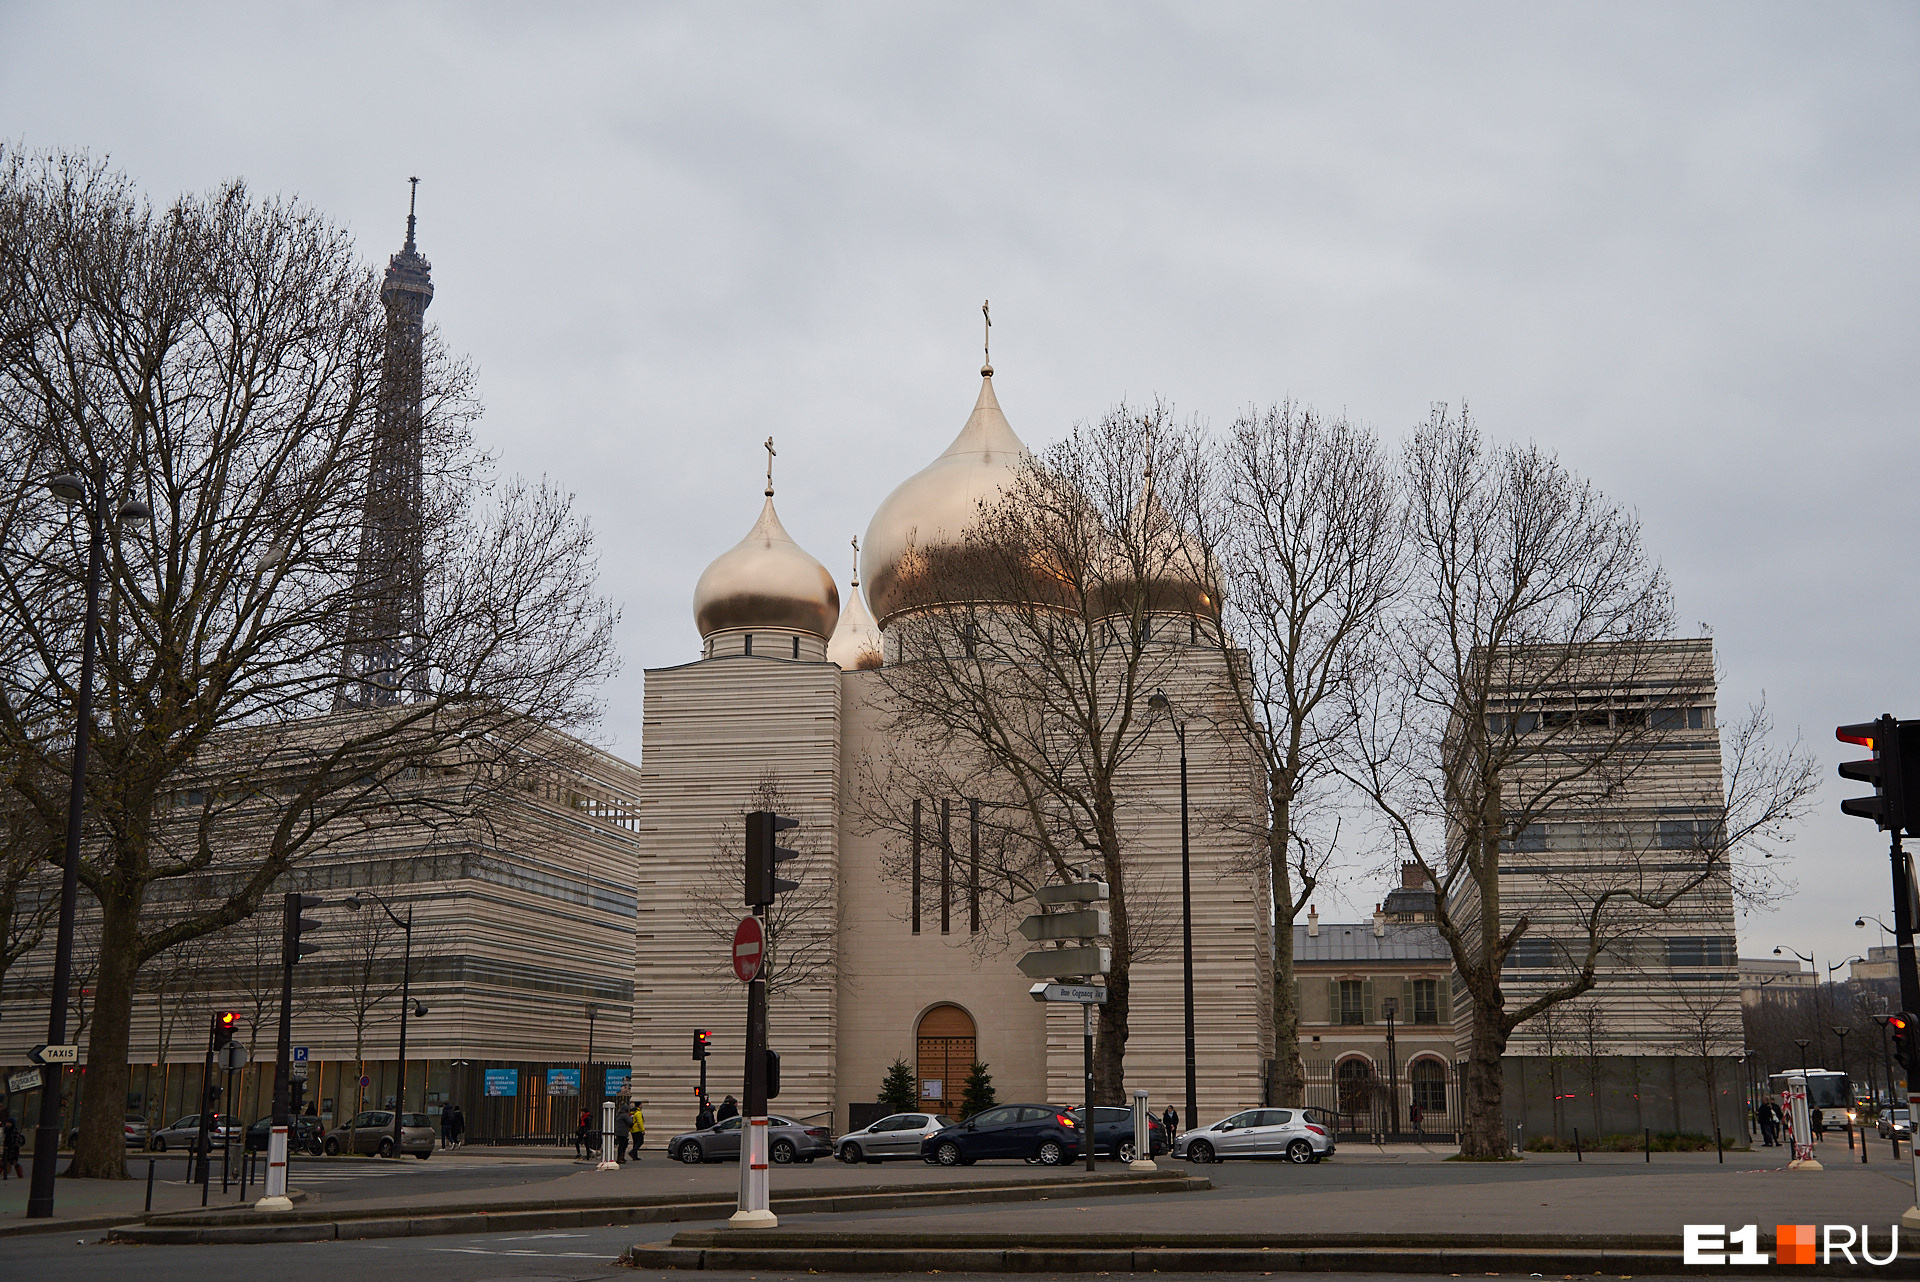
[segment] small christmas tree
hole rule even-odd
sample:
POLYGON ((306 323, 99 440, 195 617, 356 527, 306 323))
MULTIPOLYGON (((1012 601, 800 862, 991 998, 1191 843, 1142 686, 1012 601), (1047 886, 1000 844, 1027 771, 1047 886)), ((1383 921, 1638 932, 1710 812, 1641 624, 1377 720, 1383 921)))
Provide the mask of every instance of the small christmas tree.
POLYGON ((877 1100, 891 1112, 905 1112, 914 1110, 917 1103, 917 1081, 912 1067, 902 1058, 896 1058, 889 1067, 877 1100))
POLYGON ((961 1102, 962 1117, 969 1117, 995 1106, 997 1099, 987 1064, 975 1060, 971 1066, 961 1102))

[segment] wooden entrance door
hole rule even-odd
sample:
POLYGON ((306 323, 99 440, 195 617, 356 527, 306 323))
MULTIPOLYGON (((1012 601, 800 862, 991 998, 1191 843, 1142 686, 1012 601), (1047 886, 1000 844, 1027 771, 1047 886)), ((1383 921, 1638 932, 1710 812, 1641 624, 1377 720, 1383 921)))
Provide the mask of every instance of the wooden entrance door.
POLYGON ((959 1116, 960 1102, 971 1066, 977 1056, 975 1023, 965 1011, 954 1005, 942 1004, 932 1008, 922 1016, 917 1031, 917 1067, 919 1107, 921 1111, 959 1116))

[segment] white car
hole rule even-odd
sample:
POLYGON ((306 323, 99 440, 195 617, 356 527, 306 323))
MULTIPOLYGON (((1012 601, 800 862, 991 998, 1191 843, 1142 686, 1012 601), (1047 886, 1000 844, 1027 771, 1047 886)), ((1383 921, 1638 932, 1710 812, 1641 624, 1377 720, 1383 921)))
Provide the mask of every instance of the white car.
POLYGON ((1336 1151, 1334 1138, 1327 1129, 1308 1119, 1300 1108, 1260 1108, 1239 1112, 1210 1126, 1181 1134, 1173 1141, 1173 1157, 1197 1163, 1207 1163, 1234 1158, 1282 1158, 1300 1164, 1316 1162, 1336 1151))
POLYGON ((949 1116, 918 1113, 901 1113, 883 1117, 867 1127, 844 1134, 836 1141, 835 1152, 841 1161, 851 1164, 863 1162, 876 1163, 889 1159, 921 1158, 921 1141, 956 1123, 949 1116))
POLYGON ((1909 1109, 1904 1107, 1882 1109, 1877 1124, 1878 1132, 1882 1138, 1890 1138, 1896 1135, 1902 1138, 1908 1137, 1911 1133, 1909 1109))

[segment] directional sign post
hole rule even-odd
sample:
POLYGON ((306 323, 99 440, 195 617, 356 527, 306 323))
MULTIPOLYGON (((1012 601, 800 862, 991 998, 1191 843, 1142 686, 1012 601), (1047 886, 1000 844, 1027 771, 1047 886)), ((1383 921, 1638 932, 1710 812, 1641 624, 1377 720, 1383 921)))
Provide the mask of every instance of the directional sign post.
POLYGON ((765 948, 763 927, 759 917, 748 916, 739 921, 734 935, 732 949, 732 965, 737 978, 744 983, 749 983, 759 976, 763 965, 765 948))
POLYGON ((1103 986, 1090 985, 1035 983, 1029 990, 1030 996, 1037 1002, 1071 1002, 1085 1004, 1106 1004, 1108 990, 1103 986))
POLYGON ((29 1050, 28 1057, 31 1062, 42 1065, 77 1064, 78 1056, 78 1046, 74 1044, 64 1045, 52 1045, 40 1044, 29 1050))
MULTIPOLYGON (((1017 964, 1022 973, 1032 979, 1091 979, 1107 974, 1111 968, 1111 949, 1095 941, 1110 934, 1110 915, 1103 905, 1110 895, 1107 883, 1092 879, 1036 888, 1035 899, 1044 908, 1062 908, 1066 910, 1029 915, 1018 927, 1021 936, 1042 946, 1021 956, 1017 964)), ((1106 988, 1096 984, 1038 984, 1029 989, 1035 1001, 1078 1001, 1083 1008, 1083 1062, 1085 1107, 1081 1143, 1089 1172, 1095 1170, 1093 1057, 1094 1006, 1105 1002, 1106 988)))

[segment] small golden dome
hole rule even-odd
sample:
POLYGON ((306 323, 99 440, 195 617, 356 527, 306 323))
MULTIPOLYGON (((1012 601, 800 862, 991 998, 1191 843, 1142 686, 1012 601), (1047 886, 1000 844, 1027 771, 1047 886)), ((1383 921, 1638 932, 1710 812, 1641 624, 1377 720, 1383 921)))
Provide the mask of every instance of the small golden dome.
MULTIPOLYGON (((857 562, 846 606, 841 613, 838 624, 828 644, 827 658, 845 670, 865 670, 884 666, 882 634, 867 606, 860 590, 857 562)), ((857 559, 858 538, 853 541, 857 559)))
POLYGON ((742 629, 788 630, 809 633, 824 640, 832 635, 841 612, 837 586, 824 566, 798 546, 781 525, 769 492, 757 523, 743 540, 711 563, 699 578, 694 595, 695 622, 703 639, 723 630, 742 629))
POLYGON ((860 560, 869 599, 882 627, 909 610, 953 602, 938 584, 942 550, 958 545, 983 512, 1003 495, 1032 456, 1008 424, 995 396, 990 368, 985 370, 976 406, 958 436, 934 462, 899 485, 880 505, 868 528, 860 560))

